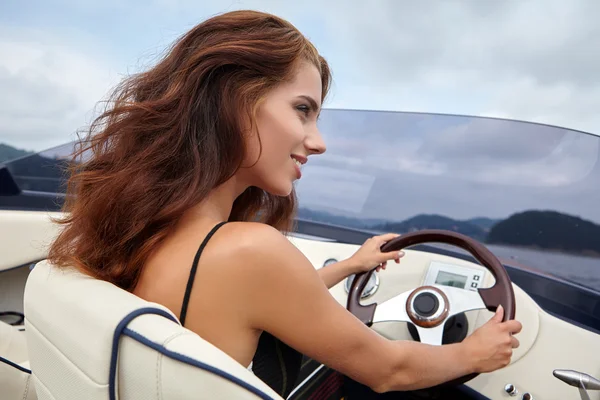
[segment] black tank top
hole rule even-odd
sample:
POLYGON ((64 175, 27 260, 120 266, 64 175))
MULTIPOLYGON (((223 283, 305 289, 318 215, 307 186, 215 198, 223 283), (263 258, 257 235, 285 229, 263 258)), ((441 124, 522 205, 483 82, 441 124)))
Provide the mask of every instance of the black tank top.
MULTIPOLYGON (((295 386, 296 386, 302 363, 302 354, 298 352, 275 337, 267 332, 263 332, 260 337, 256 353, 253 359, 252 370, 256 376, 269 386, 283 398, 287 398, 295 386)), ((188 308, 188 305, 200 257, 208 242, 219 228, 227 222, 222 222, 213 227, 201 244, 198 249, 193 262, 185 292, 180 315, 180 322, 184 327, 188 308)))

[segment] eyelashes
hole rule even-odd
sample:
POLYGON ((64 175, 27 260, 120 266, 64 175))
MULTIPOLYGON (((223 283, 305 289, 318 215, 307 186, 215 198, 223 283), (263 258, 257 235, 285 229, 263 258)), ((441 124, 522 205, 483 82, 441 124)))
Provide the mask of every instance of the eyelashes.
POLYGON ((305 105, 300 105, 296 107, 297 110, 301 112, 306 116, 308 116, 312 110, 311 109, 309 106, 305 105))

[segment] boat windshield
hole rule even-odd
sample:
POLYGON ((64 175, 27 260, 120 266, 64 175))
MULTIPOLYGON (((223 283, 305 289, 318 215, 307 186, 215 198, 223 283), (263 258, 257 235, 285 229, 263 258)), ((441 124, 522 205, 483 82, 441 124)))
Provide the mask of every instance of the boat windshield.
MULTIPOLYGON (((296 184, 299 201, 299 219, 370 232, 409 232, 421 229, 444 229, 462 233, 482 242, 506 263, 540 270, 600 291, 600 136, 558 127, 501 119, 433 114, 325 109, 321 114, 319 125, 328 149, 324 155, 311 157, 303 169, 303 176, 296 184)), ((64 193, 63 161, 74 148, 70 143, 5 163, 21 189, 39 192, 64 193)))
POLYGON ((322 112, 319 123, 328 150, 323 156, 310 157, 297 184, 300 218, 360 230, 403 233, 424 229, 443 229, 462 233, 482 242, 506 263, 534 268, 600 291, 600 136, 558 127, 509 120, 462 116, 416 113, 345 110, 327 110, 322 112))

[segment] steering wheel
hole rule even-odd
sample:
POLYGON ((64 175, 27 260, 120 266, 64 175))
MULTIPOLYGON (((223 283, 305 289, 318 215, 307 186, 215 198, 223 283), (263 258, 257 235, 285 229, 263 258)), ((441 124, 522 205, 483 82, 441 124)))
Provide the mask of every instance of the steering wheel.
MULTIPOLYGON (((454 245, 468 251, 485 267, 491 272, 496 281, 494 286, 473 291, 454 287, 436 285, 415 287, 380 304, 374 303, 364 306, 359 303, 360 296, 374 270, 357 274, 350 288, 347 303, 347 309, 370 328, 373 323, 387 321, 412 322, 418 331, 421 343, 441 346, 445 321, 455 315, 469 310, 486 309, 495 312, 499 304, 504 308, 503 322, 515 318, 515 300, 513 288, 509 276, 501 262, 482 244, 464 235, 450 231, 432 229, 408 233, 391 240, 381 247, 382 252, 398 251, 413 245, 432 242, 454 245)), ((464 383, 476 377, 479 373, 472 373, 445 383, 445 385, 456 385, 464 383)))

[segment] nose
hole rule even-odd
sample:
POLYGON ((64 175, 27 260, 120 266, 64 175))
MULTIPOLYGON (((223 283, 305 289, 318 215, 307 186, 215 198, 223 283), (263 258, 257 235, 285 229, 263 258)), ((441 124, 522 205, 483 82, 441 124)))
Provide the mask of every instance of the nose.
POLYGON ((305 145, 308 150, 311 154, 323 154, 326 150, 326 145, 318 128, 315 127, 307 137, 305 141, 305 145))

